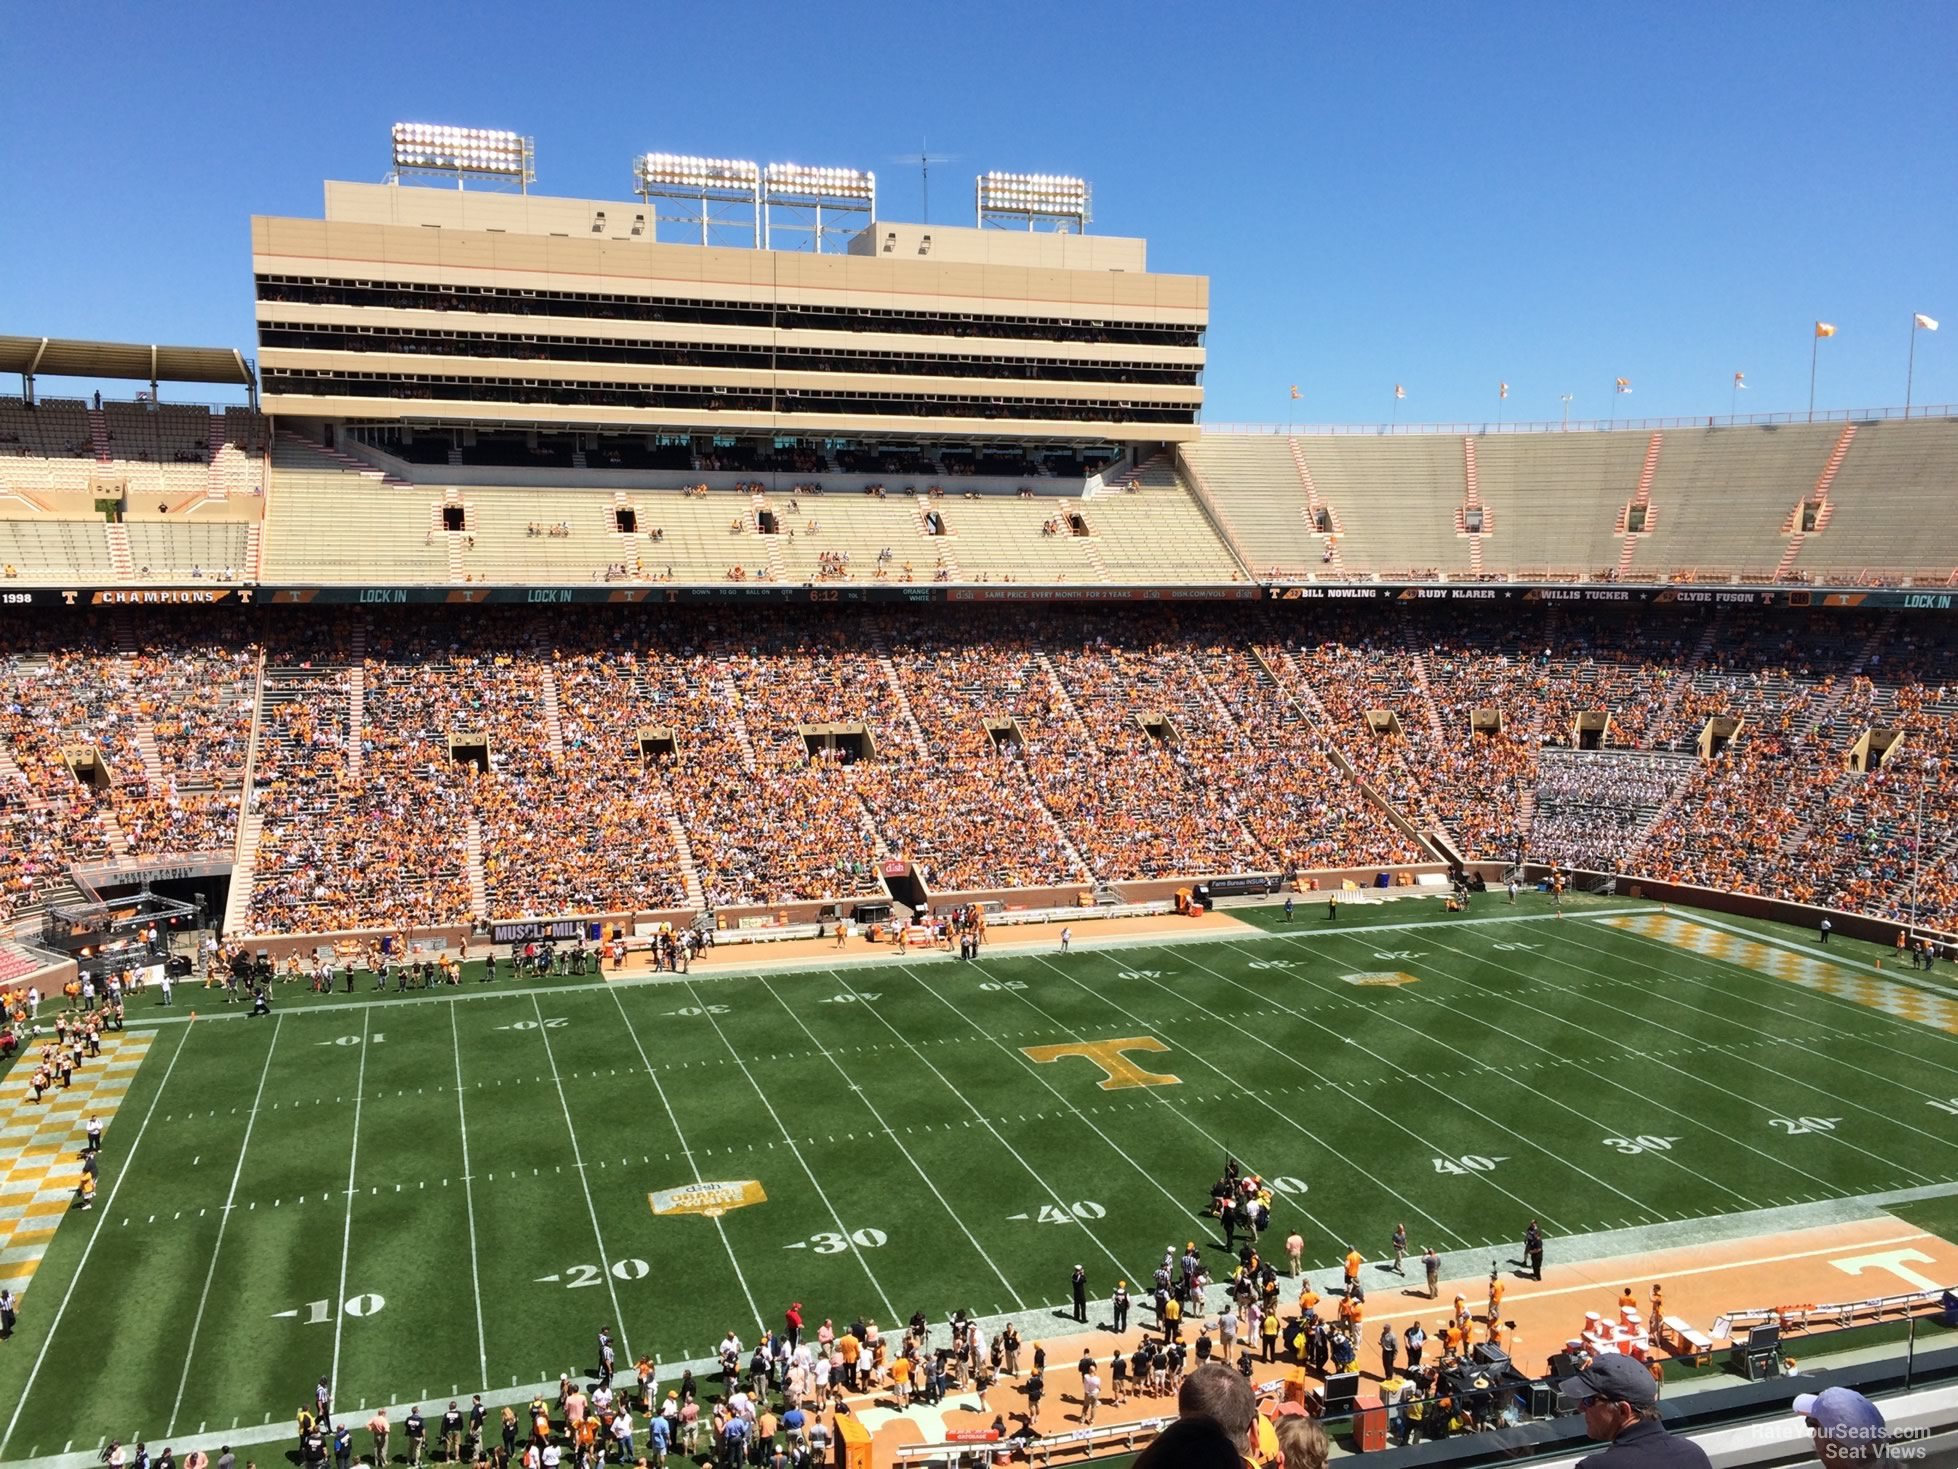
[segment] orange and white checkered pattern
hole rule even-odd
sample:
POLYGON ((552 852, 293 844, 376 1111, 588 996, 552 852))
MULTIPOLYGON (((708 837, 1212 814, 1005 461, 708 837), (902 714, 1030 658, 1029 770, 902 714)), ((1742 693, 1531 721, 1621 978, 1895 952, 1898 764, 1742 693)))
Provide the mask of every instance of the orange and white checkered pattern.
POLYGON ((1884 978, 1849 971, 1816 958, 1665 914, 1615 915, 1599 921, 1698 954, 1734 964, 1952 1034, 1958 1034, 1958 1005, 1939 995, 1884 978))
POLYGON ((0 1238, 0 1286, 23 1295, 62 1218, 73 1208, 89 1116, 100 1117, 106 1134, 154 1037, 148 1031, 104 1034, 101 1056, 86 1058, 65 1091, 56 1082, 37 1104, 26 1079, 32 1075, 31 1055, 15 1068, 0 1099, 0 1238))

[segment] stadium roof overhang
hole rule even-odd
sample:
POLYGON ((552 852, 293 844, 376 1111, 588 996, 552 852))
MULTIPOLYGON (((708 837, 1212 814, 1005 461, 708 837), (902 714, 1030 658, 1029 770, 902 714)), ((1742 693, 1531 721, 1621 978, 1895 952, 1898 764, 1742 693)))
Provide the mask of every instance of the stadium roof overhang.
POLYGON ((148 381, 153 390, 159 382, 213 383, 242 386, 256 396, 256 379, 250 363, 235 349, 126 343, 19 336, 0 336, 0 371, 21 373, 31 398, 33 380, 40 375, 148 381))

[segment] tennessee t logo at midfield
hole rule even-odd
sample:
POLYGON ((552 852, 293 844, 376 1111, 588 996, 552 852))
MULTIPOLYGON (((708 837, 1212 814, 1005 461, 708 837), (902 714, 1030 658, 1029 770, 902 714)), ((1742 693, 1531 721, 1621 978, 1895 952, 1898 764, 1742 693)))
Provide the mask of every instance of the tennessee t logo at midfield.
POLYGON ((1037 1063, 1050 1063, 1065 1057, 1080 1057, 1090 1061, 1106 1074, 1098 1086, 1105 1091, 1136 1087, 1176 1085, 1181 1083, 1178 1076, 1146 1071, 1123 1055, 1124 1051, 1135 1050, 1166 1054, 1171 1048, 1152 1036, 1138 1037, 1065 1043, 1021 1048, 1024 1054, 1037 1063))

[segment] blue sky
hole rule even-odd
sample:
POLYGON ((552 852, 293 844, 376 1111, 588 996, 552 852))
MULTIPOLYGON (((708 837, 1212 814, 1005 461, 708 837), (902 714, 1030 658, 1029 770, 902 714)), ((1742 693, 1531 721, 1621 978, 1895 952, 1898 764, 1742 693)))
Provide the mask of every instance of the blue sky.
POLYGON ((252 354, 248 215, 319 213, 323 178, 380 179, 394 119, 517 128, 536 136, 540 191, 623 199, 634 153, 659 150, 876 168, 887 216, 917 217, 919 143, 956 160, 933 169, 934 216, 969 223, 970 175, 989 168, 1081 173, 1094 183, 1096 232, 1146 236, 1153 268, 1207 274, 1212 282, 1208 419, 1384 422, 1404 382, 1403 422, 1485 419, 1507 379, 1509 419, 1572 416, 1726 414, 1733 372, 1746 372, 1743 413, 1804 409, 1814 319, 1840 327, 1822 347, 1818 407, 1899 405, 1912 312, 1943 319, 1944 331, 1917 338, 1916 403, 1958 403, 1957 5, 1943 4, 1396 4, 1191 7, 1078 3, 943 5, 482 4, 22 6, 9 17, 9 87, 0 97, 0 331, 237 346, 252 354))

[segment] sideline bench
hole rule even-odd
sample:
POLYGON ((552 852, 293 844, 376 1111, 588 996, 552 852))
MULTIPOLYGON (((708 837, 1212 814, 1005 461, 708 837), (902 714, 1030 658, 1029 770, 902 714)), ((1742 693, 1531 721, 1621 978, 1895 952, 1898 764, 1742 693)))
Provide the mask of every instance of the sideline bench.
POLYGON ((1695 1328, 1678 1316, 1667 1316, 1661 1321, 1659 1336, 1661 1346, 1677 1358, 1683 1359, 1696 1366, 1710 1365, 1713 1345, 1711 1337, 1695 1328))

